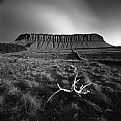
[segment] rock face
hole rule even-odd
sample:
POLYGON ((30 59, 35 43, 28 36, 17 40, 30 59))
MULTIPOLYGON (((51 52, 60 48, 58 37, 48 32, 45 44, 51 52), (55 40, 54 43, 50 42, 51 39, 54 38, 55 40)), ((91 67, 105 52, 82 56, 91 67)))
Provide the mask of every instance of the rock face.
POLYGON ((72 49, 89 48, 96 48, 107 47, 111 47, 111 45, 110 45, 104 41, 103 37, 101 35, 93 33, 94 34, 81 34, 65 35, 61 35, 45 34, 39 34, 29 33, 31 34, 26 33, 25 34, 21 34, 14 42, 17 44, 22 45, 27 47, 36 49, 37 50, 47 50, 60 49, 58 50, 63 49, 63 50, 66 49, 72 49))

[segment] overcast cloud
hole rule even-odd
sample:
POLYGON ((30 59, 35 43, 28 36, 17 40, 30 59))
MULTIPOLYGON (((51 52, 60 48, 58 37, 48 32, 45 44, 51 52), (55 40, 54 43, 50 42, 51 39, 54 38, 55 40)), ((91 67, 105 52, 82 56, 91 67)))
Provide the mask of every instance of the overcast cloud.
POLYGON ((20 33, 26 33, 32 32, 39 33, 56 33, 61 34, 88 33, 98 33, 102 35, 105 39, 105 41, 113 45, 120 45, 121 47, 121 1, 119 0, 4 0, 0 1, 0 41, 3 42, 7 42, 14 41, 20 33))

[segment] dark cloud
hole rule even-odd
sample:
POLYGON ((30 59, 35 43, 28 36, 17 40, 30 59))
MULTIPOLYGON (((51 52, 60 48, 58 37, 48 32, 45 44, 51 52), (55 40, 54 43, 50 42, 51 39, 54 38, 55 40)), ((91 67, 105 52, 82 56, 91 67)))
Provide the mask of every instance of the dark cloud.
POLYGON ((121 45, 121 41, 120 42, 117 40, 121 40, 121 37, 118 33, 121 33, 121 0, 0 0, 0 3, 5 3, 0 5, 0 41, 11 41, 15 40, 18 35, 22 33, 30 32, 41 33, 92 33, 96 32, 103 35, 107 42, 112 43, 110 44, 115 44, 115 40, 117 43, 117 45, 121 45))
POLYGON ((112 28, 116 28, 116 26, 119 26, 119 28, 121 24, 120 20, 121 22, 121 0, 85 0, 87 4, 90 8, 90 9, 93 13, 96 17, 97 16, 100 21, 100 24, 102 24, 98 26, 97 24, 97 28, 104 30, 112 28))
POLYGON ((3 3, 3 0, 0 0, 0 4, 3 3))

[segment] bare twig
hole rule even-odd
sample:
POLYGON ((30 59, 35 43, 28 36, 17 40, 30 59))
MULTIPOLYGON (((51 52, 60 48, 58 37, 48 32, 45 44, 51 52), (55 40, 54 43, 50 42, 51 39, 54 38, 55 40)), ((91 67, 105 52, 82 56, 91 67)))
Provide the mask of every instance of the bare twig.
MULTIPOLYGON (((84 74, 85 78, 88 83, 89 84, 84 85, 82 84, 80 88, 80 90, 75 89, 77 88, 76 84, 81 80, 79 79, 77 80, 78 75, 77 71, 76 74, 74 80, 74 81, 70 90, 61 88, 59 84, 57 82, 57 85, 59 89, 59 90, 55 92, 55 93, 51 95, 49 99, 48 98, 47 102, 50 101, 51 98, 56 94, 61 91, 68 92, 75 92, 79 95, 81 96, 81 94, 86 94, 90 92, 89 90, 83 91, 85 88, 92 84, 90 80, 89 81, 89 77, 87 77, 87 76, 84 71, 84 74)), ((75 69, 77 70, 77 68, 75 69)))
POLYGON ((61 88, 59 84, 57 82, 57 86, 60 88, 58 89, 66 92, 72 92, 70 90, 61 88))
POLYGON ((51 96, 47 101, 47 102, 50 101, 51 98, 56 94, 61 91, 70 92, 72 91, 65 89, 61 88, 59 84, 57 82, 57 85, 59 89, 58 91, 57 91, 52 95, 51 96))
POLYGON ((90 80, 89 83, 85 85, 83 85, 81 86, 79 91, 77 90, 76 89, 77 86, 76 85, 77 82, 81 80, 79 78, 77 81, 78 74, 79 73, 77 73, 74 79, 74 83, 72 84, 72 88, 76 93, 81 94, 86 94, 91 91, 87 90, 86 92, 83 92, 84 89, 91 84, 90 80))
POLYGON ((75 92, 79 94, 86 94, 90 92, 88 89, 86 92, 83 92, 84 89, 92 83, 88 83, 90 84, 84 85, 81 86, 79 91, 75 89, 75 86, 74 88, 75 92))
POLYGON ((47 101, 48 103, 52 97, 56 94, 62 90, 59 90, 57 91, 52 95, 50 97, 47 101))

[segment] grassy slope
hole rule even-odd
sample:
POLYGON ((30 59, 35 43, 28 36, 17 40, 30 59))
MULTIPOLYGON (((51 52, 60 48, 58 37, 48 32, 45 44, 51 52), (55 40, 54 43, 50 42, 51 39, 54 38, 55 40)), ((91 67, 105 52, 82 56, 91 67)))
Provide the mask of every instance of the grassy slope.
POLYGON ((30 60, 24 59, 17 59, 4 57, 0 59, 0 113, 1 121, 72 121, 112 121, 121 120, 121 72, 115 68, 111 68, 102 64, 96 62, 90 61, 75 61, 59 60, 29 59, 30 60), (78 68, 79 78, 81 80, 77 85, 81 85, 85 83, 85 76, 83 73, 84 71, 89 78, 92 83, 93 84, 86 88, 90 89, 90 93, 89 93, 80 97, 75 93, 69 93, 61 91, 54 96, 49 102, 47 102, 48 98, 56 91, 58 90, 57 83, 63 88, 70 89, 73 82, 75 76, 75 72, 73 70, 70 65, 73 65, 78 68))

